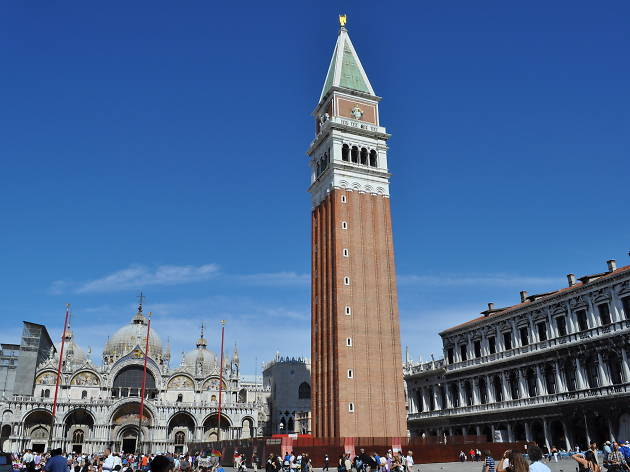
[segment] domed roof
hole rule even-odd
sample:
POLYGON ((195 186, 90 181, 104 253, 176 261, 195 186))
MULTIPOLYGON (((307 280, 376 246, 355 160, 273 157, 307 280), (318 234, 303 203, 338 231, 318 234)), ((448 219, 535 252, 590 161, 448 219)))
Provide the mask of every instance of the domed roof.
MULTIPOLYGON (((68 326, 65 333, 64 352, 63 356, 67 364, 72 367, 77 366, 82 366, 87 362, 88 358, 86 354, 75 342, 73 338, 73 333, 69 326, 68 326)), ((61 349, 61 342, 54 345, 58 353, 61 349)))
MULTIPOLYGON (((110 337, 105 346, 103 352, 103 358, 110 357, 116 359, 126 355, 138 345, 144 351, 146 343, 147 327, 147 319, 142 313, 142 309, 140 306, 138 311, 129 324, 124 326, 118 330, 110 337)), ((162 344, 159 336, 155 330, 150 329, 148 355, 154 359, 161 359, 162 353, 162 344)))
MULTIPOLYGON (((203 326, 200 337, 197 341, 196 348, 183 355, 182 366, 199 376, 204 376, 219 370, 219 360, 217 354, 207 349, 207 343, 204 337, 203 326)), ((224 358, 224 365, 230 361, 224 358)))

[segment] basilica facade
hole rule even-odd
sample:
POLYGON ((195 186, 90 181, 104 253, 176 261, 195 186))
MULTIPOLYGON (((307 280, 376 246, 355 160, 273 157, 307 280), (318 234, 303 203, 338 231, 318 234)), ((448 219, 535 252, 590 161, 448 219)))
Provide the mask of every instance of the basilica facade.
POLYGON ((53 422, 51 412, 54 395, 59 356, 52 348, 49 357, 37 367, 33 395, 14 395, 11 399, 0 401, 2 416, 1 436, 4 451, 21 451, 27 448, 44 451, 50 440, 50 447, 61 447, 64 451, 99 452, 108 446, 117 451, 186 452, 187 442, 216 440, 220 434, 221 439, 247 438, 262 435, 267 422, 269 389, 263 388, 261 383, 244 381, 240 376, 238 352, 235 348, 231 356, 224 355, 221 417, 219 422, 220 355, 208 350, 203 329, 194 349, 182 355, 181 363, 174 369, 169 366, 171 354, 169 346, 163 347, 159 335, 152 329, 148 330, 148 320, 140 306, 130 322, 110 337, 103 350, 102 365, 95 365, 75 341, 71 329, 66 329, 57 411, 53 422), (149 334, 144 407, 141 420, 139 416, 147 334, 149 334))

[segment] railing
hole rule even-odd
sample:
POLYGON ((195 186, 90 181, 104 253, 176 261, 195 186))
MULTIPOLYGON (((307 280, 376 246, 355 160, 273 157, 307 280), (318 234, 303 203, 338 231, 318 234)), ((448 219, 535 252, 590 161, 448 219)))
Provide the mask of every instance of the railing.
POLYGON ((443 359, 438 359, 440 360, 431 361, 424 363, 413 365, 404 365, 404 375, 412 375, 425 372, 429 372, 440 369, 444 368, 445 364, 443 359))
POLYGON ((627 331, 630 327, 630 320, 623 320, 603 326, 594 327, 587 330, 568 334, 567 335, 519 347, 504 351, 450 364, 446 366, 447 371, 449 372, 474 366, 502 360, 529 353, 547 350, 560 345, 564 347, 567 345, 580 343, 587 339, 605 335, 610 335, 622 331, 627 331))
POLYGON ((630 383, 604 386, 575 391, 529 397, 518 399, 501 401, 492 403, 470 405, 430 411, 414 413, 408 415, 408 420, 416 420, 446 416, 464 415, 494 411, 515 408, 523 408, 556 404, 563 402, 573 402, 580 399, 630 393, 630 383))
MULTIPOLYGON (((85 399, 59 399, 57 403, 59 407, 65 405, 72 406, 99 405, 110 406, 122 400, 129 399, 138 399, 138 397, 121 397, 115 398, 97 399, 93 398, 85 399)), ((183 402, 158 400, 147 399, 147 404, 157 407, 199 407, 218 408, 218 401, 183 402)), ((49 407, 53 402, 53 398, 46 398, 18 395, 16 395, 8 401, 14 402, 25 403, 33 405, 40 405, 43 407, 49 407)), ((242 402, 222 401, 222 408, 253 408, 264 402, 242 402)))

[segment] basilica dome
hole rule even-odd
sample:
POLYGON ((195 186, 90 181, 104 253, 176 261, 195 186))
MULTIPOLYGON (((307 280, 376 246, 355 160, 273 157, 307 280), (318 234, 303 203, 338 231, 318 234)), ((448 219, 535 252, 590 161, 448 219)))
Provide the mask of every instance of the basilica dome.
MULTIPOLYGON (((80 366, 86 363, 88 359, 86 354, 78 345, 74 340, 72 331, 69 326, 65 331, 64 352, 64 359, 68 366, 80 366)), ((60 353, 61 347, 61 343, 57 343, 55 346, 56 351, 60 353)))
MULTIPOLYGON (((202 331, 200 338, 197 340, 196 349, 190 351, 183 356, 182 365, 190 371, 195 373, 195 375, 204 376, 218 371, 219 361, 218 357, 214 352, 207 350, 207 343, 202 331)), ((228 365, 229 360, 224 358, 224 365, 228 365)))
MULTIPOLYGON (((130 323, 117 330, 108 340, 103 351, 103 356, 104 360, 115 360, 130 353, 137 345, 143 352, 146 346, 147 324, 147 319, 142 313, 141 308, 133 318, 130 323)), ((150 329, 148 355, 155 360, 160 360, 162 356, 162 344, 159 336, 155 330, 150 329)))

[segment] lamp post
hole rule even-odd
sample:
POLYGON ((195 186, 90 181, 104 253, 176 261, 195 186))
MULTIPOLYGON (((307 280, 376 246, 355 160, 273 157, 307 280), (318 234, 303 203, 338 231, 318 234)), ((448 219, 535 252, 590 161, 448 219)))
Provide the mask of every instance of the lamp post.
POLYGON ((149 344, 150 330, 151 319, 152 313, 149 311, 148 316, 146 339, 144 356, 143 377, 141 392, 140 406, 139 410, 138 427, 138 451, 142 454, 142 421, 143 415, 146 384, 147 364, 149 344))
POLYGON ((223 373, 224 351, 224 334, 225 320, 221 320, 221 341, 220 364, 220 370, 219 389, 218 412, 218 425, 217 438, 219 443, 221 439, 221 429, 220 425, 221 421, 222 394, 223 380, 223 373))

